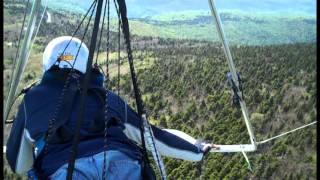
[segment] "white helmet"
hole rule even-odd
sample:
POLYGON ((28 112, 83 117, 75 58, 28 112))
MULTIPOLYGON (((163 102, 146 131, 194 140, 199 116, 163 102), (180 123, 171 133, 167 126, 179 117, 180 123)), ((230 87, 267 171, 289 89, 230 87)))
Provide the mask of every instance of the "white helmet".
POLYGON ((87 47, 84 43, 81 44, 81 42, 82 41, 77 38, 69 36, 63 36, 54 39, 50 41, 45 50, 43 54, 43 70, 44 72, 51 68, 57 61, 58 59, 60 60, 59 67, 62 68, 72 68, 73 63, 74 65, 74 69, 75 69, 85 74, 87 65, 89 51, 87 47), (82 45, 81 46, 75 63, 74 63, 78 49, 79 49, 80 44, 82 45), (69 41, 71 43, 68 45, 69 41))

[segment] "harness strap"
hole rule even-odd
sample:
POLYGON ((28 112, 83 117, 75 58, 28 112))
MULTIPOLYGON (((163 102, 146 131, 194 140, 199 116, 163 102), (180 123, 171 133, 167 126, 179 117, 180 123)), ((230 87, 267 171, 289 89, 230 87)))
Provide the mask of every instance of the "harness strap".
MULTIPOLYGON (((72 112, 75 99, 75 97, 78 91, 77 87, 75 83, 72 83, 69 88, 65 95, 64 101, 62 105, 61 110, 54 125, 52 129, 53 136, 58 138, 59 142, 64 141, 70 141, 73 136, 73 134, 70 129, 65 126, 64 126, 70 117, 71 113, 72 112)), ((105 97, 106 96, 105 91, 102 87, 98 86, 89 86, 88 92, 91 92, 98 97, 100 102, 105 103, 104 101, 105 97)), ((48 141, 51 143, 55 143, 54 138, 53 138, 48 141)), ((93 129, 97 129, 96 127, 92 127, 93 129)), ((100 115, 98 112, 98 116, 100 115)), ((98 118, 100 117, 96 117, 94 118, 98 118)))

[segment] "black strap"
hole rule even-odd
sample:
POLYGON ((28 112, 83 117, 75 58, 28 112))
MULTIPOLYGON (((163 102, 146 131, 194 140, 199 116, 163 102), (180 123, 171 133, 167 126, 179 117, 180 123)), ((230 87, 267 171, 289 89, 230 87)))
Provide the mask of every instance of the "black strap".
POLYGON ((73 140, 72 149, 71 147, 69 162, 67 172, 67 179, 70 180, 72 179, 72 175, 74 167, 76 157, 77 153, 77 147, 79 142, 80 130, 82 122, 84 117, 83 117, 85 110, 86 99, 89 83, 91 72, 94 53, 95 49, 99 26, 101 14, 102 4, 103 6, 103 0, 96 0, 98 1, 95 18, 94 25, 91 37, 91 41, 90 45, 89 54, 86 71, 83 84, 83 91, 80 98, 80 108, 79 110, 74 139, 73 140))
POLYGON ((97 86, 90 86, 88 90, 89 91, 96 95, 102 103, 104 106, 106 97, 107 92, 103 87, 97 86))
MULTIPOLYGON (((125 42, 127 46, 128 59, 129 61, 131 75, 134 89, 135 96, 137 107, 138 113, 140 117, 144 114, 145 110, 144 109, 143 102, 142 100, 140 91, 138 87, 137 79, 133 63, 133 59, 130 41, 129 25, 127 17, 127 11, 126 7, 125 0, 117 0, 119 7, 119 11, 121 16, 123 35, 124 33, 125 42)), ((140 130, 141 139, 142 143, 143 151, 143 157, 146 158, 147 163, 149 163, 150 162, 148 158, 144 137, 144 130, 143 121, 141 121, 140 130)))
POLYGON ((120 16, 121 14, 122 29, 124 36, 126 46, 127 50, 128 58, 130 69, 131 76, 134 89, 134 90, 138 113, 141 118, 140 131, 141 140, 142 144, 142 151, 143 155, 142 162, 141 174, 143 179, 154 180, 156 179, 155 173, 150 165, 150 160, 149 160, 146 148, 144 136, 144 128, 142 115, 146 114, 145 113, 145 110, 142 99, 140 91, 138 84, 136 75, 133 62, 132 49, 131 50, 129 26, 127 15, 127 12, 125 0, 117 0, 119 8, 120 16))
POLYGON ((97 96, 102 105, 100 109, 94 114, 90 125, 87 127, 89 132, 93 134, 95 134, 106 133, 104 132, 105 118, 104 109, 106 101, 105 100, 107 95, 107 91, 103 88, 99 86, 93 86, 88 89, 88 92, 90 92, 97 96))
POLYGON ((72 111, 73 103, 75 99, 76 94, 78 90, 78 88, 76 84, 72 82, 65 95, 63 101, 62 105, 60 109, 60 113, 58 115, 57 120, 54 125, 53 127, 53 131, 55 130, 62 125, 65 124, 70 117, 72 111))

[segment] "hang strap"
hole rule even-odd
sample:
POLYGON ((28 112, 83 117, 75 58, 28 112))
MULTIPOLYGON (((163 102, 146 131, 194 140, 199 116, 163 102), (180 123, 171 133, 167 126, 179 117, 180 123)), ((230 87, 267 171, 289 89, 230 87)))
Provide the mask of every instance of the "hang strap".
POLYGON ((159 152, 157 149, 154 138, 152 130, 147 118, 146 112, 144 108, 142 99, 140 91, 138 85, 137 78, 135 72, 133 61, 132 51, 130 42, 130 38, 129 25, 127 15, 127 10, 125 2, 125 0, 117 0, 119 8, 120 16, 121 14, 122 29, 124 36, 125 42, 127 49, 128 58, 130 69, 131 75, 136 101, 138 113, 141 118, 141 126, 140 130, 144 156, 148 162, 148 157, 146 152, 144 136, 146 134, 149 138, 147 139, 148 145, 152 148, 151 151, 160 173, 161 179, 164 180, 166 179, 166 174, 164 165, 159 152))

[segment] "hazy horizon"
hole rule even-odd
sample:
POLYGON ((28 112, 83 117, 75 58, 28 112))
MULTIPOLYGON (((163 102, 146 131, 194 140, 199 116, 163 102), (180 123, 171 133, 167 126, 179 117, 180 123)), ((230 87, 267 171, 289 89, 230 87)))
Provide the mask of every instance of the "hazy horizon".
MULTIPOLYGON (((257 13, 283 13, 302 14, 310 16, 316 16, 316 0, 261 0, 257 1, 247 0, 230 0, 226 1, 220 0, 216 0, 216 6, 220 12, 224 11, 228 11, 232 10, 257 13)), ((202 1, 196 0, 155 0, 151 1, 143 0, 127 0, 128 16, 132 18, 139 18, 148 16, 161 15, 167 13, 195 10, 198 11, 209 11, 209 5, 207 0, 202 1)), ((89 7, 92 1, 88 1, 68 0, 57 0, 53 1, 48 1, 49 8, 59 8, 59 6, 68 7, 72 6, 79 11, 86 11, 89 7)), ((44 4, 47 1, 43 1, 44 4)), ((113 1, 109 2, 113 4, 113 1)), ((112 9, 114 5, 111 5, 112 9)))

